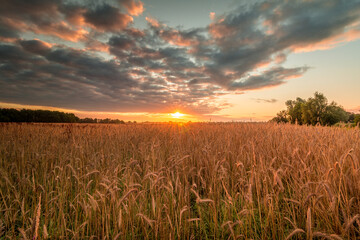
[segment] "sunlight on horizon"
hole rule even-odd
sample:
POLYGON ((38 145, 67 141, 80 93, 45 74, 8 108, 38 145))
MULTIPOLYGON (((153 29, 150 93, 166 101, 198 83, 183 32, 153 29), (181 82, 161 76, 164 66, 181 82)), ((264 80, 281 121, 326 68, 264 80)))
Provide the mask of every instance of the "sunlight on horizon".
POLYGON ((174 118, 180 118, 186 115, 179 112, 174 112, 176 113, 169 114, 174 118))

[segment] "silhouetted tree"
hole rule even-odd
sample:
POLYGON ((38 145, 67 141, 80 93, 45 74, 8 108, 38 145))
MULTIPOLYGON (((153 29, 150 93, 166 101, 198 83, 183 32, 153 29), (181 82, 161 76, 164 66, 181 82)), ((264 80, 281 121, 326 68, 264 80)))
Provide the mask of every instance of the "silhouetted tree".
POLYGON ((97 123, 97 119, 95 118, 96 119, 90 118, 83 118, 85 119, 80 119, 80 121, 78 122, 83 123, 97 123))
POLYGON ((19 111, 20 110, 12 109, 0 109, 0 122, 40 122, 67 123, 71 123, 78 122, 80 119, 73 114, 71 113, 66 113, 57 111, 41 110, 31 110, 23 109, 19 111))
POLYGON ((81 119, 76 116, 72 113, 66 113, 57 111, 41 110, 34 110, 24 109, 20 110, 14 109, 0 109, 0 122, 33 122, 56 123, 99 123, 97 122, 103 123, 122 124, 126 123, 122 120, 105 118, 107 119, 87 118, 81 119))

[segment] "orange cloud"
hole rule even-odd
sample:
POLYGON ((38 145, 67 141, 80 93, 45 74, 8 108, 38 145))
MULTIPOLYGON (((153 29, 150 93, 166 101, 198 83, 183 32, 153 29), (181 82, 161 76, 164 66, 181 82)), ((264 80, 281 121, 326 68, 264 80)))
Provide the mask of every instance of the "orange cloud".
POLYGON ((40 44, 46 48, 50 48, 54 46, 56 44, 46 42, 41 40, 37 38, 34 38, 34 40, 39 41, 37 42, 42 43, 40 44))
MULTIPOLYGON (((81 39, 83 39, 84 35, 88 33, 85 29, 79 28, 74 30, 67 22, 63 21, 56 23, 49 23, 41 25, 37 25, 32 23, 27 23, 23 21, 13 18, 14 19, 8 18, 2 18, 1 20, 14 29, 21 31, 31 31, 38 34, 42 34, 54 36, 64 40, 71 41, 75 42, 81 39)), ((9 41, 12 39, 6 39, 9 41)))
POLYGON ((265 61, 258 62, 255 66, 255 68, 259 69, 264 68, 270 65, 271 61, 263 60, 265 61))
POLYGON ((17 41, 17 38, 2 37, 0 35, 0 41, 3 42, 12 43, 17 41))
POLYGON ((75 10, 66 16, 66 20, 70 23, 77 26, 81 26, 85 24, 85 19, 83 15, 86 11, 86 9, 80 8, 75 10))
POLYGON ((199 43, 198 41, 193 39, 185 38, 176 30, 170 30, 172 31, 167 31, 162 33, 161 36, 162 38, 171 44, 179 46, 188 46, 200 44, 199 43))
POLYGON ((81 28, 79 28, 75 30, 71 29, 71 27, 65 22, 63 21, 59 23, 51 23, 51 24, 39 27, 37 26, 29 26, 29 30, 33 31, 34 33, 41 34, 51 35, 69 41, 76 42, 82 39, 84 39, 85 35, 89 32, 81 28))
POLYGON ((86 50, 95 51, 104 52, 109 53, 109 46, 106 44, 102 42, 95 40, 93 40, 87 43, 86 50))
POLYGON ((210 19, 213 20, 214 20, 216 16, 215 13, 216 12, 210 12, 209 15, 210 19))
POLYGON ((160 23, 155 19, 150 17, 147 17, 145 18, 148 23, 153 27, 157 28, 160 27, 160 23))
POLYGON ((233 33, 233 29, 228 26, 222 22, 224 22, 224 19, 220 19, 220 20, 214 23, 211 23, 209 26, 209 31, 211 35, 215 38, 222 38, 230 35, 233 33))
POLYGON ((137 16, 138 16, 143 13, 144 9, 145 11, 143 3, 141 1, 127 0, 126 1, 122 1, 122 3, 125 7, 130 15, 137 16))
POLYGON ((138 29, 134 28, 129 28, 125 30, 127 31, 126 32, 133 36, 134 37, 141 37, 145 36, 145 33, 142 31, 138 29))
POLYGON ((0 15, 0 22, 2 22, 2 24, 9 27, 10 28, 15 29, 19 31, 22 31, 27 28, 27 24, 24 22, 15 18, 1 17, 0 15))

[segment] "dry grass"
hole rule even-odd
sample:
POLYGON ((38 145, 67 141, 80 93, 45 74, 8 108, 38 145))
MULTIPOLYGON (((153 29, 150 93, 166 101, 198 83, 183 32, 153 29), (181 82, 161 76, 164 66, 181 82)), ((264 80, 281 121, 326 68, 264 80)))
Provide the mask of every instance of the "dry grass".
POLYGON ((359 166, 360 146, 360 133, 358 129, 246 123, 191 123, 182 125, 172 124, 96 125, 30 124, 4 124, 0 126, 0 239, 60 239, 228 239, 355 239, 360 237, 360 170, 359 166))

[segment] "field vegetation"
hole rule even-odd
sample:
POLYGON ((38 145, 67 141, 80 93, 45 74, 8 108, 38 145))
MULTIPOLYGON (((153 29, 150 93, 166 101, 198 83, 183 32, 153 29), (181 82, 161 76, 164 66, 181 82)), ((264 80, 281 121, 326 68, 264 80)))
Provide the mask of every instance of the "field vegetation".
POLYGON ((5 123, 0 126, 0 239, 355 239, 360 237, 360 128, 343 128, 267 123, 239 123, 129 124, 112 125, 102 124, 13 124, 5 123))

